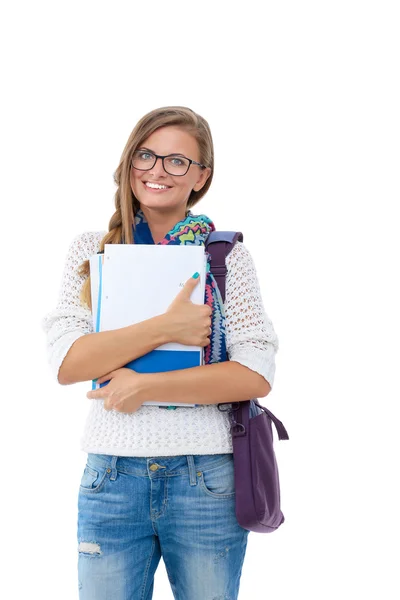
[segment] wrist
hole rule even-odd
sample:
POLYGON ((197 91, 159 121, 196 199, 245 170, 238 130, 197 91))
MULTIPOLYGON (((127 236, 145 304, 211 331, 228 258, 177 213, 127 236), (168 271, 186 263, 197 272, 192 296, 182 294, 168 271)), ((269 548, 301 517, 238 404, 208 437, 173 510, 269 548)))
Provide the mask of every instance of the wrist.
POLYGON ((173 342, 173 330, 169 316, 167 313, 162 313, 164 314, 159 315, 154 318, 154 325, 157 337, 158 335, 159 345, 168 343, 173 342))
POLYGON ((145 402, 154 400, 155 394, 154 377, 154 373, 144 373, 140 375, 139 393, 138 395, 141 402, 145 402))

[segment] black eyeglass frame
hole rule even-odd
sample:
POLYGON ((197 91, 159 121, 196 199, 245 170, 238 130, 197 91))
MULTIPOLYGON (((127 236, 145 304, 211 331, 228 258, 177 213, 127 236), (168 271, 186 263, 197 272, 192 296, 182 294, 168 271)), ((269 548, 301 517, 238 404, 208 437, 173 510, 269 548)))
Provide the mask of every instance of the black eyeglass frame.
MULTIPOLYGON (((202 168, 207 168, 206 166, 183 155, 175 154, 163 155, 165 156, 155 154, 154 152, 147 150, 143 150, 141 151, 146 153, 153 155, 155 158, 154 162, 151 167, 146 169, 142 169, 138 168, 133 165, 133 155, 131 161, 131 166, 137 170, 146 171, 151 170, 155 165, 158 159, 161 158, 164 171, 168 174, 174 176, 185 176, 189 170, 190 166, 193 164, 201 167, 202 168), (183 158, 190 162, 185 173, 179 175, 168 172, 165 167, 164 162, 164 158, 175 157, 183 158)), ((140 150, 137 150, 133 153, 140 152, 140 150)))

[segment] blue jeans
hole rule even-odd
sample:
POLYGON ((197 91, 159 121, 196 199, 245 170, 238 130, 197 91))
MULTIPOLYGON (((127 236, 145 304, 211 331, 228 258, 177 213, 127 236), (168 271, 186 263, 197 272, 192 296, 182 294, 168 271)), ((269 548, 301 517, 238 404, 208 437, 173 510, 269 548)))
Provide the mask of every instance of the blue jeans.
POLYGON ((175 600, 236 600, 249 532, 241 527, 236 520, 233 462, 233 454, 228 454, 141 458, 88 453, 87 463, 82 476, 78 500, 78 572, 80 600, 151 600, 153 596, 154 575, 162 555, 175 600))

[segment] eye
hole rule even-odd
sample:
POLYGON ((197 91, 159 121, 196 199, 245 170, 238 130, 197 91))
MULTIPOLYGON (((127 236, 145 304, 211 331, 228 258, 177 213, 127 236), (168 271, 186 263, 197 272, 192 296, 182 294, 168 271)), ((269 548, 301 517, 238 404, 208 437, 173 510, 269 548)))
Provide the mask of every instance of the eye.
POLYGON ((154 155, 146 151, 139 151, 135 154, 137 154, 138 159, 146 161, 154 159, 154 155))
POLYGON ((168 164, 175 167, 186 167, 188 163, 187 159, 175 155, 171 155, 166 158, 168 164))

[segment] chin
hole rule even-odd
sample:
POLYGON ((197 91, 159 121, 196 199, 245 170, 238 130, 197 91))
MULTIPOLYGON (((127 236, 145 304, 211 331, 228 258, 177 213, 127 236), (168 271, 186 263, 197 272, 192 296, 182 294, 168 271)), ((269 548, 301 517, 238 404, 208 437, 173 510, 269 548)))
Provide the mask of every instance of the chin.
POLYGON ((161 210, 165 209, 166 210, 185 210, 185 205, 180 202, 172 201, 173 200, 166 201, 166 199, 158 198, 146 198, 144 199, 138 199, 140 205, 145 207, 152 208, 156 208, 161 210))

